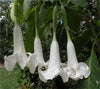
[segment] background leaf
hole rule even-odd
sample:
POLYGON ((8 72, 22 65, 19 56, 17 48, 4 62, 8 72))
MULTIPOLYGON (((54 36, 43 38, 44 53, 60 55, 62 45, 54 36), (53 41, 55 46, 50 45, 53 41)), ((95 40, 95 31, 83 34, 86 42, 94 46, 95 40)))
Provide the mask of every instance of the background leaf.
POLYGON ((71 30, 75 31, 75 32, 79 31, 80 23, 81 18, 76 14, 78 12, 75 11, 71 12, 71 11, 67 13, 68 24, 71 30))
POLYGON ((27 10, 31 7, 32 0, 24 0, 23 7, 23 15, 25 18, 27 10))
POLYGON ((34 18, 35 20, 34 15, 35 17, 34 12, 32 12, 28 17, 26 23, 25 21, 26 32, 25 43, 25 47, 27 52, 33 52, 34 47, 34 43, 35 33, 35 25, 34 18))
POLYGON ((68 2, 70 2, 78 6, 85 7, 88 5, 87 1, 85 0, 68 0, 68 2))
POLYGON ((20 71, 18 68, 13 70, 12 72, 8 72, 5 68, 0 68, 0 89, 18 89, 18 85, 17 78, 20 71))
POLYGON ((73 39, 76 49, 77 47, 76 51, 78 54, 81 50, 83 46, 84 48, 84 45, 86 45, 88 41, 92 36, 92 33, 90 29, 88 30, 87 30, 82 33, 79 33, 81 34, 75 37, 73 37, 73 39))

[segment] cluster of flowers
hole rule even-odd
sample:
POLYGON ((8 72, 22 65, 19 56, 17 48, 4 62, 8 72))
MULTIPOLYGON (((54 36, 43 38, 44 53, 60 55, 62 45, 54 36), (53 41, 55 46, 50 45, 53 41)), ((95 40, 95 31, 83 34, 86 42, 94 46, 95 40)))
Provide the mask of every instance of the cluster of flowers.
POLYGON ((34 53, 28 53, 25 52, 24 43, 21 30, 19 26, 17 25, 19 24, 15 24, 14 31, 14 53, 11 55, 6 57, 6 56, 4 57, 5 61, 5 66, 9 72, 10 71, 14 68, 14 67, 17 61, 18 63, 23 70, 25 67, 29 67, 30 72, 33 74, 35 71, 36 67, 38 67, 39 76, 42 81, 45 82, 50 79, 52 79, 57 76, 60 75, 65 83, 66 82, 67 82, 69 78, 72 78, 74 80, 83 79, 83 77, 87 78, 90 74, 90 70, 88 66, 86 66, 88 65, 82 62, 78 63, 76 56, 75 49, 73 43, 70 38, 71 37, 68 37, 67 48, 67 52, 68 60, 67 64, 63 63, 61 63, 60 59, 59 50, 59 46, 57 41, 55 37, 53 37, 53 40, 51 44, 50 51, 50 58, 48 62, 46 62, 44 61, 42 49, 41 42, 38 36, 36 36, 34 43, 34 53), (44 65, 45 69, 43 72, 42 68, 44 65), (28 54, 28 56, 26 55, 28 54))
POLYGON ((46 63, 44 60, 42 48, 40 39, 38 35, 37 28, 36 29, 36 36, 34 42, 34 53, 26 53, 25 50, 23 38, 20 26, 16 23, 15 22, 14 33, 14 52, 13 54, 9 56, 5 56, 4 59, 5 59, 5 63, 4 63, 7 70, 9 71, 13 70, 14 67, 17 62, 20 65, 21 69, 25 69, 23 68, 28 67, 31 73, 34 74, 35 71, 38 66, 38 71, 39 77, 43 82, 47 82, 47 80, 51 80, 57 76, 60 75, 62 78, 63 82, 68 82, 69 78, 70 78, 77 81, 77 80, 81 79, 86 78, 90 75, 90 69, 87 64, 86 64, 82 62, 79 63, 77 59, 75 50, 73 42, 72 42, 69 34, 67 30, 67 55, 68 59, 67 63, 61 63, 59 51, 59 47, 56 37, 55 31, 53 31, 53 38, 50 49, 50 57, 48 61, 46 63))

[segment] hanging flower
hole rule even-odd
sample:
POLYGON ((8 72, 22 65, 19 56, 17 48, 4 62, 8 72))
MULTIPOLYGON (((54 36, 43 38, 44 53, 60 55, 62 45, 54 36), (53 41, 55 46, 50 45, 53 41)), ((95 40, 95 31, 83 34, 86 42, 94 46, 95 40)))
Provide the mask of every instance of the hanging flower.
POLYGON ((6 68, 7 68, 8 71, 11 71, 14 67, 17 61, 19 65, 20 65, 21 69, 25 69, 24 68, 28 62, 30 57, 27 57, 24 46, 24 43, 21 30, 18 24, 15 24, 14 31, 14 53, 12 55, 8 56, 6 56, 4 57, 5 61, 4 63, 6 68))
POLYGON ((51 45, 50 50, 50 58, 48 62, 48 65, 43 68, 45 69, 41 69, 44 67, 42 66, 41 65, 38 69, 40 79, 44 82, 47 82, 47 80, 51 80, 59 75, 62 77, 63 81, 68 81, 68 76, 63 74, 63 71, 61 67, 65 66, 66 64, 65 63, 61 63, 60 59, 59 48, 58 42, 57 42, 55 38, 54 38, 51 45))
POLYGON ((37 56, 38 66, 41 65, 42 65, 46 64, 43 57, 43 54, 41 42, 38 36, 36 36, 34 43, 34 51, 37 56))
POLYGON ((50 59, 48 63, 48 65, 45 71, 42 70, 40 66, 39 70, 38 68, 39 74, 40 79, 44 82, 48 82, 46 81, 50 79, 51 80, 59 74, 60 70, 60 62, 61 64, 60 59, 59 52, 59 48, 58 44, 56 40, 53 40, 51 45, 50 52, 50 59))
POLYGON ((45 66, 48 64, 44 61, 42 49, 41 42, 38 36, 37 35, 34 41, 34 54, 29 54, 30 56, 30 61, 28 62, 28 66, 31 73, 34 74, 34 73, 36 69, 36 67, 37 67, 41 65, 41 66, 44 65, 42 66, 46 65, 45 66))
MULTIPOLYGON (((63 76, 67 76, 72 79, 75 80, 83 79, 83 77, 86 78, 90 75, 90 69, 87 64, 86 64, 82 62, 78 62, 76 55, 76 54, 73 42, 71 40, 69 33, 68 34, 69 28, 68 26, 67 23, 68 25, 67 20, 66 13, 65 9, 62 4, 61 2, 61 8, 63 16, 63 20, 65 29, 67 33, 68 42, 67 43, 67 53, 68 59, 67 66, 62 68, 63 70, 62 69, 63 73, 63 76)), ((65 80, 64 82, 66 82, 65 80)))
POLYGON ((36 6, 35 13, 35 22, 36 36, 34 42, 34 54, 29 54, 30 56, 30 61, 29 61, 27 66, 28 66, 31 73, 33 74, 38 66, 43 65, 44 66, 45 64, 45 67, 47 63, 45 63, 43 56, 43 54, 41 42, 39 38, 38 31, 38 24, 37 26, 38 22, 37 24, 38 18, 38 13, 37 8, 36 6), (33 56, 32 57, 32 55, 33 55, 33 56))
POLYGON ((87 64, 83 63, 84 62, 79 62, 79 64, 76 56, 76 54, 75 49, 73 43, 70 38, 69 33, 67 34, 68 36, 67 49, 68 63, 66 68, 64 68, 64 72, 66 72, 65 75, 66 73, 69 77, 70 78, 77 81, 77 80, 82 79, 84 78, 82 77, 87 78, 90 74, 90 69, 87 64))
POLYGON ((61 67, 63 67, 67 64, 61 63, 60 59, 59 48, 59 47, 58 43, 56 39, 56 33, 57 19, 57 6, 55 6, 53 12, 53 40, 51 44, 50 51, 50 58, 48 62, 48 64, 46 67, 45 65, 43 69, 43 65, 41 68, 41 65, 38 69, 40 79, 44 82, 47 82, 47 80, 51 80, 57 76, 60 75, 62 78, 64 82, 68 81, 68 76, 63 74, 64 71, 63 71, 61 67))

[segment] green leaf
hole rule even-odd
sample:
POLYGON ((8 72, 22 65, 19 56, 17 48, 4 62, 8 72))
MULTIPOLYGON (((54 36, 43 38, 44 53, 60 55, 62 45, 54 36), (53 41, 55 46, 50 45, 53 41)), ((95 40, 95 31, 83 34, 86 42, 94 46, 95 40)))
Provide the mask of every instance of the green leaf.
POLYGON ((53 0, 49 0, 53 3, 55 1, 53 0))
POLYGON ((81 51, 82 47, 84 47, 89 39, 92 37, 92 33, 90 29, 87 29, 86 31, 77 36, 72 38, 74 42, 76 48, 76 52, 79 53, 81 51))
POLYGON ((80 23, 81 18, 77 15, 77 12, 73 11, 74 12, 69 11, 67 14, 68 24, 69 28, 74 31, 76 32, 79 31, 80 23))
POLYGON ((20 70, 18 68, 13 70, 14 71, 9 72, 4 68, 0 68, 0 89, 18 89, 18 85, 17 78, 20 72, 20 70))
POLYGON ((24 1, 24 0, 18 0, 18 1, 22 6, 24 1))
POLYGON ((45 15, 47 10, 44 5, 44 3, 41 7, 39 15, 39 21, 40 19, 39 23, 40 21, 40 26, 42 26, 42 28, 45 24, 45 15))
POLYGON ((54 6, 50 6, 47 10, 47 11, 45 15, 45 22, 46 24, 50 23, 50 22, 52 19, 53 7, 54 6))
POLYGON ((23 9, 23 15, 25 18, 27 10, 31 7, 32 0, 24 0, 23 9))
POLYGON ((18 9, 18 23, 21 24, 22 24, 23 20, 24 20, 23 17, 23 9, 21 5, 20 5, 18 9))
POLYGON ((87 62, 91 70, 91 76, 90 74, 89 78, 83 80, 79 82, 79 83, 76 89, 100 89, 100 66, 96 55, 94 51, 92 51, 90 58, 88 58, 87 62))
POLYGON ((26 32, 25 43, 25 47, 27 52, 33 52, 34 48, 34 44, 35 32, 35 21, 34 23, 35 19, 34 16, 36 15, 34 13, 36 12, 32 12, 28 17, 26 23, 25 21, 26 32))
POLYGON ((45 6, 43 4, 41 10, 40 8, 39 19, 40 25, 39 32, 39 36, 40 38, 44 35, 46 26, 48 26, 48 25, 51 21, 52 20, 53 6, 51 6, 47 8, 43 7, 45 6))
POLYGON ((88 5, 87 1, 85 0, 68 0, 68 2, 70 2, 78 6, 85 7, 88 5))

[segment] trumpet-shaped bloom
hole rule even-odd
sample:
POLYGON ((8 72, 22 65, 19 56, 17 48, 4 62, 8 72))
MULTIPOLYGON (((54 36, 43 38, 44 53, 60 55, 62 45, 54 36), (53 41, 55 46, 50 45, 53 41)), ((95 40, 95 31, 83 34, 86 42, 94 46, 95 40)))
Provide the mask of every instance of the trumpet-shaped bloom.
POLYGON ((37 56, 37 59, 38 65, 42 65, 46 64, 43 57, 43 54, 41 42, 38 36, 36 36, 34 43, 34 51, 37 56))
POLYGON ((42 49, 41 42, 38 36, 37 35, 34 41, 34 54, 29 54, 30 56, 30 61, 28 62, 28 66, 30 70, 31 73, 33 74, 35 72, 36 68, 37 67, 41 65, 46 65, 45 61, 44 61, 42 49))
POLYGON ((6 68, 7 68, 8 71, 11 71, 14 67, 17 61, 19 65, 20 65, 21 69, 25 69, 24 68, 29 60, 29 57, 27 57, 24 46, 24 43, 21 30, 18 24, 15 24, 14 31, 14 53, 12 55, 8 56, 6 56, 4 57, 5 61, 4 63, 6 68))
POLYGON ((58 75, 60 70, 60 61, 59 52, 58 43, 57 42, 53 40, 52 45, 51 43, 50 54, 50 59, 46 70, 44 71, 41 70, 41 68, 39 68, 39 76, 41 80, 45 82, 50 79, 52 79, 58 75))
MULTIPOLYGON (((56 77, 56 76, 61 75, 62 78, 63 78, 63 81, 65 81, 65 79, 64 78, 67 78, 67 76, 66 75, 63 75, 62 70, 61 70, 61 66, 64 66, 64 64, 61 63, 61 61, 60 62, 59 45, 58 45, 58 42, 54 38, 51 45, 51 48, 50 48, 50 59, 49 58, 48 65, 46 66, 46 70, 44 71, 41 69, 41 67, 39 67, 38 71, 39 71, 39 76, 40 78, 43 82, 47 82, 47 80, 51 80, 56 77)), ((67 79, 66 80, 67 80, 67 79)))
POLYGON ((90 69, 87 64, 86 64, 82 62, 78 63, 78 61, 76 55, 75 49, 72 41, 70 41, 72 40, 68 38, 67 47, 67 53, 68 59, 68 63, 66 68, 63 68, 65 75, 66 74, 72 79, 78 81, 76 80, 83 79, 83 77, 87 78, 90 74, 90 69), (66 72, 67 73, 65 73, 65 72, 66 72))

